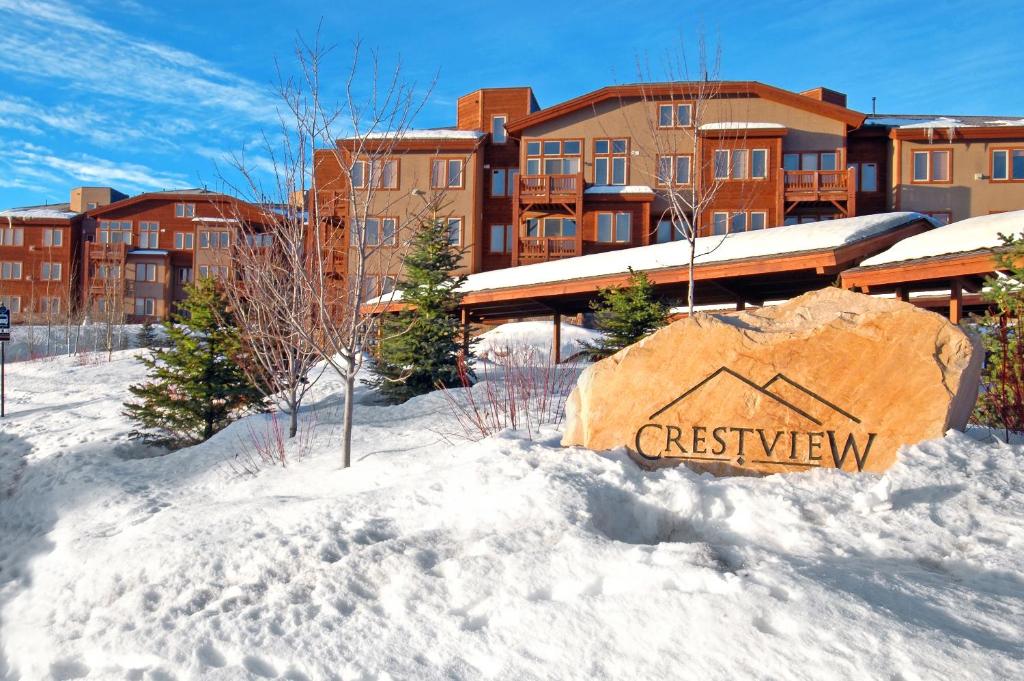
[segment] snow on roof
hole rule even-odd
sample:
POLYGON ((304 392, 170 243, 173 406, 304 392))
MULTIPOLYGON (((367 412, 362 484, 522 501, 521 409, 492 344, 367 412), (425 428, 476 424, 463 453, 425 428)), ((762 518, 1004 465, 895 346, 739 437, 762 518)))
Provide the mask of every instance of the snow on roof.
POLYGON ((1000 127, 1024 125, 1024 118, 1014 118, 986 116, 960 116, 912 114, 902 115, 876 115, 868 116, 864 125, 909 129, 949 128, 970 127, 1000 127))
POLYGON ((137 249, 129 252, 129 255, 143 256, 154 255, 167 255, 169 251, 162 249, 137 249))
POLYGON ((237 223, 240 221, 234 218, 212 217, 195 217, 191 220, 194 222, 207 223, 237 223))
POLYGON ((626 185, 622 186, 604 185, 597 185, 586 188, 584 194, 644 194, 649 193, 653 195, 654 191, 651 187, 642 185, 626 185))
POLYGON ((786 129, 786 126, 777 123, 765 122, 737 121, 730 121, 726 122, 708 123, 699 126, 699 130, 704 131, 729 130, 752 129, 786 129))
POLYGON ((890 248, 863 261, 860 266, 867 267, 930 257, 972 252, 1001 246, 1000 233, 1009 235, 1024 231, 1024 210, 980 216, 949 224, 905 239, 895 244, 890 248))
POLYGON ((76 216, 76 212, 70 210, 70 204, 52 204, 50 205, 23 207, 4 210, 0 212, 0 218, 37 219, 69 219, 76 216))
MULTIPOLYGON (((748 232, 697 238, 695 260, 698 265, 838 248, 893 230, 925 216, 911 212, 896 212, 787 226, 748 232)), ((630 267, 637 271, 653 271, 666 268, 686 266, 689 259, 689 243, 685 240, 618 250, 478 273, 468 276, 460 290, 464 293, 565 281, 626 273, 630 267)), ((400 301, 400 293, 393 293, 366 302, 370 304, 400 301)))
MULTIPOLYGON (((406 139, 479 139, 484 137, 485 133, 479 131, 446 128, 442 129, 410 129, 399 134, 394 131, 366 133, 363 137, 367 139, 391 139, 395 138, 406 139)), ((353 137, 345 139, 358 139, 353 137)))

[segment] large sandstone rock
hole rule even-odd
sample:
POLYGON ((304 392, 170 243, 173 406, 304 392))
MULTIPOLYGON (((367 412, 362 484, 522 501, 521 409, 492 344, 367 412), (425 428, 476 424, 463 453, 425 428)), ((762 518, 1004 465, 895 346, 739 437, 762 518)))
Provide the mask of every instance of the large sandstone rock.
POLYGON ((701 314, 671 324, 642 341, 586 369, 569 399, 563 445, 581 445, 598 451, 625 446, 640 463, 653 466, 682 462, 717 474, 794 472, 819 467, 834 467, 849 471, 882 471, 894 463, 900 446, 942 436, 948 428, 964 428, 977 396, 982 352, 977 340, 938 315, 895 300, 879 299, 833 287, 801 296, 782 305, 739 314, 701 314))

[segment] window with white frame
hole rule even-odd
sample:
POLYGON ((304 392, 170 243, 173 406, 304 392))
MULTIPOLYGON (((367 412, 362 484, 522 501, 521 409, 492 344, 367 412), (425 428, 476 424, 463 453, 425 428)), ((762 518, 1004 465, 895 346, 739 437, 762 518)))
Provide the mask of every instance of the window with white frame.
POLYGON ((542 219, 534 218, 526 220, 526 237, 539 237, 541 236, 555 238, 564 237, 562 238, 575 237, 577 225, 575 220, 571 218, 550 217, 542 219))
POLYGON ((370 171, 369 176, 369 180, 372 186, 377 189, 394 190, 399 188, 399 163, 397 159, 374 159, 369 164, 370 171))
POLYGON ((99 243, 106 244, 122 244, 131 245, 132 241, 132 221, 102 220, 99 224, 99 243))
POLYGON ((491 117, 491 124, 492 142, 496 144, 504 144, 507 140, 507 134, 505 129, 505 125, 507 121, 507 116, 503 115, 496 115, 491 117))
POLYGON ((594 144, 594 183, 598 185, 628 185, 628 163, 629 141, 626 137, 617 139, 595 139, 594 144))
POLYGON ((175 237, 174 246, 176 250, 193 250, 194 246, 194 234, 189 232, 176 232, 175 237))
POLYGON ((526 171, 528 175, 549 174, 575 174, 580 173, 582 148, 582 139, 534 139, 526 141, 526 171))
POLYGON ((948 149, 941 149, 937 150, 915 150, 912 154, 912 177, 914 183, 949 183, 951 179, 951 165, 952 151, 948 149))
POLYGON ((195 204, 189 203, 177 203, 175 206, 175 216, 179 218, 190 218, 195 217, 195 204))
POLYGON ((190 267, 177 267, 177 279, 180 284, 185 284, 191 282, 193 277, 193 269, 190 267))
POLYGON ((1011 149, 993 149, 992 154, 992 168, 991 177, 992 181, 1024 181, 1024 148, 1015 148, 1011 149))
POLYGON ((136 316, 153 316, 155 313, 155 306, 156 300, 153 298, 134 298, 134 312, 136 316))
POLYGON ((463 167, 464 163, 462 159, 433 159, 431 167, 431 187, 435 189, 460 189, 464 187, 463 167))
POLYGON ((22 263, 14 261, 7 261, 0 263, 0 279, 9 280, 20 280, 22 277, 22 263))
POLYGON ((12 314, 21 312, 21 300, 20 296, 0 296, 0 305, 7 307, 12 314))
POLYGON ((256 247, 259 248, 273 246, 273 235, 269 234, 261 233, 259 234, 247 234, 245 238, 246 244, 250 247, 256 247))
POLYGON ((63 242, 63 229, 43 229, 43 247, 61 247, 63 242))
POLYGON ((159 223, 150 221, 140 221, 139 226, 139 248, 147 248, 154 249, 158 248, 159 238, 159 223))
POLYGON ((783 169, 790 171, 833 171, 838 169, 838 153, 834 151, 815 151, 813 152, 792 152, 783 154, 783 169))
POLYGON ((491 196, 496 197, 513 196, 515 185, 519 172, 517 168, 495 168, 491 170, 491 196))
POLYGON ((715 211, 712 215, 712 234, 717 235, 724 235, 728 233, 736 233, 764 229, 766 225, 766 211, 715 211))
POLYGON ((157 277, 157 264, 140 263, 135 264, 135 281, 142 282, 155 282, 157 277))
POLYGON ((209 266, 205 265, 200 265, 198 268, 200 278, 205 278, 209 277, 209 266))
POLYGON ((658 105, 658 127, 662 128, 681 127, 687 127, 692 125, 692 115, 693 107, 692 103, 663 103, 658 105))
POLYGON ((631 212, 598 212, 597 217, 597 241, 604 243, 627 243, 631 241, 631 212))
POLYGON ((449 243, 461 247, 463 238, 462 231, 462 218, 447 218, 449 243))
POLYGON ((673 241, 685 240, 684 225, 680 224, 676 224, 669 218, 658 220, 656 231, 656 243, 667 243, 673 241))
POLYGON ((0 245, 5 246, 22 246, 24 242, 24 232, 23 228, 17 227, 17 228, 8 226, 8 227, 0 229, 0 245))
POLYGON ((60 313, 60 297, 45 296, 38 299, 38 304, 39 312, 43 314, 54 315, 60 313))
POLYGON ((58 262, 43 262, 41 265, 41 279, 45 281, 58 281, 61 279, 62 269, 62 264, 58 262))
POLYGON ((765 179, 768 175, 768 149, 756 148, 751 150, 750 154, 750 177, 753 179, 765 179))
POLYGON ((490 232, 489 251, 492 253, 511 253, 513 245, 513 229, 512 225, 490 225, 490 232))

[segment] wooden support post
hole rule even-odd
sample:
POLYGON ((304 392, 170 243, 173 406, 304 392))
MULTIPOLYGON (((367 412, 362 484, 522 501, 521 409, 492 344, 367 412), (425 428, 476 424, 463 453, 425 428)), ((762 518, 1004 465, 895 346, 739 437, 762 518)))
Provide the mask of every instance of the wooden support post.
POLYGON ((559 364, 561 360, 561 315, 558 311, 553 314, 553 322, 554 326, 553 333, 553 350, 554 364, 559 364))
POLYGON ((462 350, 464 358, 468 358, 470 345, 470 328, 469 313, 467 308, 463 307, 461 310, 462 338, 462 350))
POLYGON ((745 310, 746 304, 745 300, 739 299, 736 303, 736 310, 739 311, 745 310))
POLYGON ((951 322, 955 324, 959 324, 962 318, 963 312, 963 306, 962 293, 963 289, 962 282, 959 278, 953 278, 950 283, 950 288, 949 317, 951 322))
POLYGON ((910 302, 909 288, 906 284, 897 286, 895 291, 897 299, 906 302, 910 302))

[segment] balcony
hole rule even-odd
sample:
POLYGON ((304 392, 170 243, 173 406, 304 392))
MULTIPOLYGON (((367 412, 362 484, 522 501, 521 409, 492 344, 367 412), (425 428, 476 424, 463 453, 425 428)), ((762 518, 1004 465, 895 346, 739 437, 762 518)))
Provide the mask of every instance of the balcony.
POLYGON ((519 175, 518 194, 520 204, 563 204, 581 201, 584 185, 582 173, 576 174, 528 175, 519 175))
POLYGON ((783 171, 783 182, 786 201, 846 201, 852 195, 855 184, 853 177, 854 170, 788 171, 783 171))
POLYGON ((89 259, 100 260, 125 260, 128 247, 125 243, 109 244, 91 242, 87 244, 89 259))
POLYGON ((520 237, 519 242, 518 260, 520 264, 531 263, 571 257, 580 255, 576 236, 568 237, 520 237))

